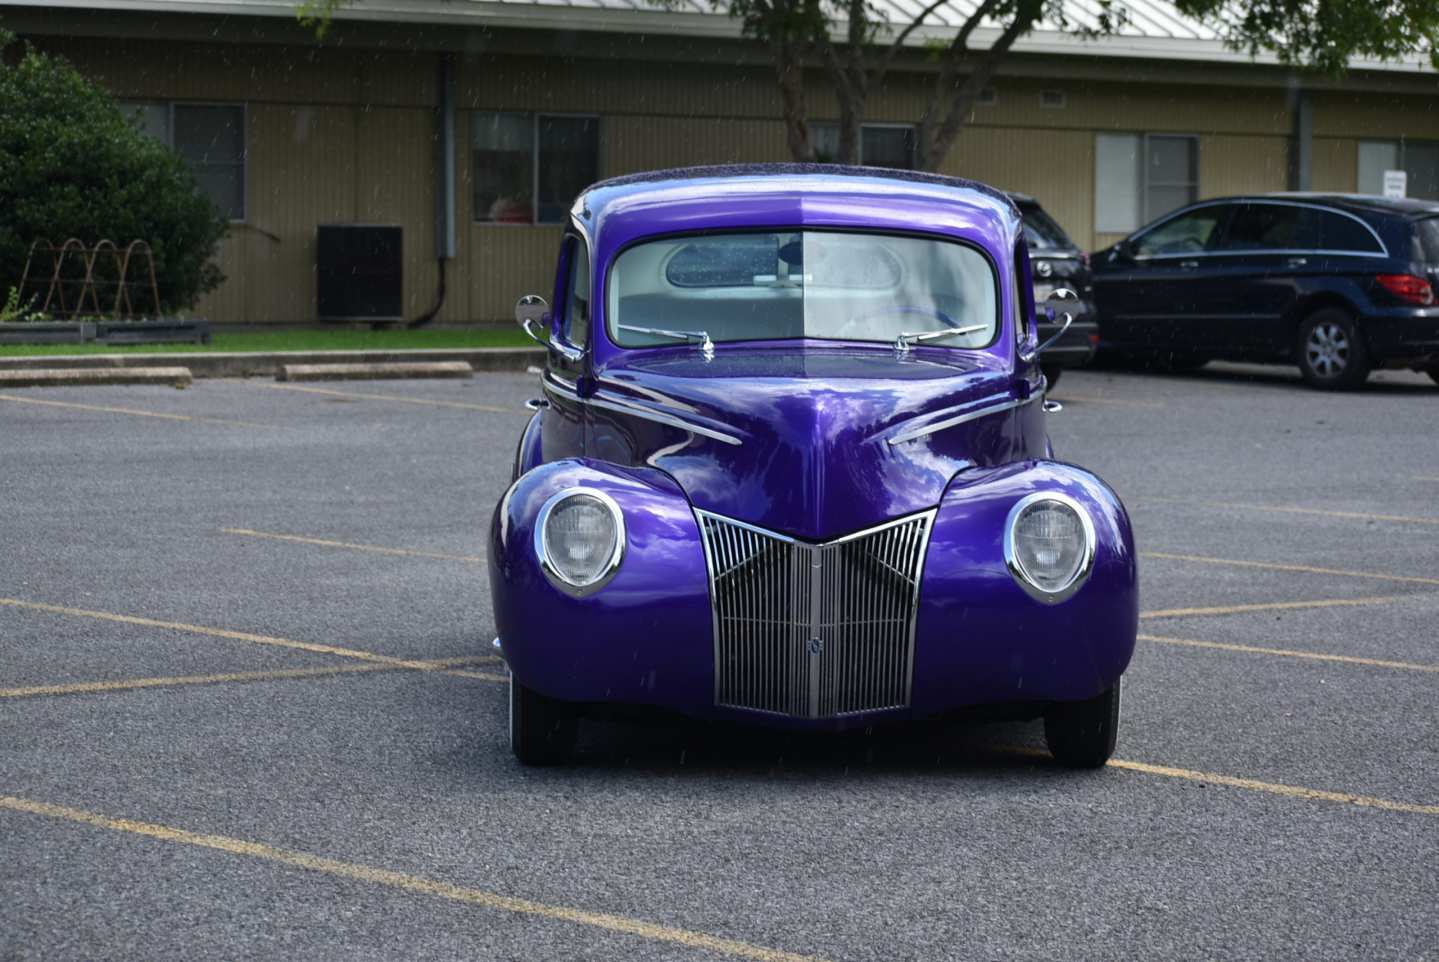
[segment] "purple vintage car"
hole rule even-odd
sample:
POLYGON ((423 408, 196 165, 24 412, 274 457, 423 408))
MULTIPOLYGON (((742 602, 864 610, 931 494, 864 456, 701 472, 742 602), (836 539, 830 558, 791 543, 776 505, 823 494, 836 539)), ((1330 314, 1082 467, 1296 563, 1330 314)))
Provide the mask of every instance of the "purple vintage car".
POLYGON ((1137 632, 1136 561, 1129 520, 1114 492, 1092 473, 1054 459, 1044 420, 1058 405, 1044 400, 1028 255, 1019 214, 1007 196, 980 184, 937 176, 829 166, 766 165, 666 171, 612 179, 590 187, 573 205, 559 258, 553 309, 533 294, 516 306, 521 325, 549 348, 542 393, 518 446, 513 481, 493 516, 490 571, 498 645, 511 671, 510 734, 521 762, 551 765, 568 757, 581 713, 635 705, 794 730, 829 731, 952 713, 1043 719, 1050 751, 1065 765, 1101 766, 1114 750, 1121 684, 1137 632))

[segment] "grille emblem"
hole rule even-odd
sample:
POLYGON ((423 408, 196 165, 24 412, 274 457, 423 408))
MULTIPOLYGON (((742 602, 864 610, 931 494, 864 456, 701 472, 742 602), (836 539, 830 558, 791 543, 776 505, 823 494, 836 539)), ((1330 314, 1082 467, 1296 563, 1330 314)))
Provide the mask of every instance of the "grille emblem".
POLYGON ((718 704, 810 719, 908 706, 913 668, 914 623, 924 555, 935 512, 931 510, 822 544, 811 544, 706 512, 696 510, 709 572, 715 641, 715 697, 718 704))

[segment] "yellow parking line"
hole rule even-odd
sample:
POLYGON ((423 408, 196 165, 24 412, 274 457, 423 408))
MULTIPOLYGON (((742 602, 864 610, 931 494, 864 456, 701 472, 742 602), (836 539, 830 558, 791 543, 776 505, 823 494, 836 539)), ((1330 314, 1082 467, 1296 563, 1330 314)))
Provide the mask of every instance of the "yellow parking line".
POLYGON ((1138 640, 1163 644, 1267 655, 1383 668, 1431 673, 1439 673, 1439 665, 1429 665, 1289 649, 1217 642, 1140 634, 1138 640))
POLYGON ((1219 501, 1208 501, 1185 498, 1155 497, 1141 497, 1132 500, 1194 505, 1198 506, 1275 513, 1319 516, 1353 520, 1377 521, 1434 526, 1439 526, 1439 517, 1410 516, 1311 508, 1298 506, 1219 501))
POLYGON ((494 413, 529 414, 524 408, 511 408, 473 403, 362 392, 342 391, 333 389, 264 382, 255 382, 258 387, 354 399, 386 401, 494 413))
POLYGON ((1160 552, 1142 552, 1140 557, 1269 570, 1316 574, 1365 579, 1389 581, 1399 583, 1412 583, 1439 586, 1439 578, 1397 575, 1382 573, 1337 569, 1304 565, 1226 559, 1206 556, 1160 552))
POLYGON ((124 407, 67 402, 46 399, 23 397, 7 394, 0 394, 0 400, 18 403, 62 408, 94 412, 123 414, 149 418, 184 422, 207 423, 235 426, 263 428, 270 428, 276 426, 257 423, 200 416, 172 414, 124 407))
POLYGON ((1286 602, 1256 603, 1222 606, 1165 609, 1141 612, 1139 618, 1144 619, 1213 616, 1275 610, 1287 610, 1374 605, 1390 603, 1401 599, 1395 596, 1346 599, 1328 599, 1286 602))
POLYGON ((79 809, 0 794, 0 808, 151 838, 166 842, 214 850, 332 876, 499 911, 580 925, 615 933, 756 962, 823 962, 818 958, 620 915, 544 903, 375 867, 351 863, 221 835, 203 834, 152 823, 111 817, 79 809))
POLYGON ((231 535, 361 551, 390 555, 454 561, 468 563, 485 564, 487 559, 477 556, 455 555, 421 550, 381 546, 271 532, 265 532, 244 528, 221 528, 222 533, 231 535))
POLYGON ((1342 803, 1391 811, 1428 815, 1439 815, 1439 805, 1424 805, 1400 802, 1367 796, 1301 787, 1258 780, 1119 759, 1112 759, 1106 764, 1113 768, 1192 781, 1222 785, 1295 798, 1342 803))
MULTIPOLYGON (((390 672, 412 670, 398 666, 383 664, 360 664, 320 667, 184 676, 137 678, 46 685, 14 688, 0 688, 0 698, 24 698, 113 692, 153 688, 312 678, 358 673, 390 672)), ((450 669, 497 660, 491 655, 440 660, 428 662, 434 669, 450 669)), ((495 680, 504 677, 469 671, 448 671, 449 674, 495 680)))
POLYGON ((164 621, 135 616, 31 602, 10 598, 0 598, 0 606, 148 627, 171 630, 355 659, 421 671, 435 671, 449 673, 448 669, 438 668, 429 662, 399 658, 351 648, 305 642, 273 636, 215 628, 184 623, 164 621))
MULTIPOLYGON (((1439 805, 1426 805, 1396 801, 1368 796, 1309 788, 1221 774, 1121 759, 1112 758, 1105 764, 1109 767, 1140 773, 1227 786, 1299 799, 1333 802, 1414 814, 1439 815, 1439 805)), ((1001 746, 1007 752, 1030 758, 1052 760, 1050 753, 1037 746, 1001 746)))

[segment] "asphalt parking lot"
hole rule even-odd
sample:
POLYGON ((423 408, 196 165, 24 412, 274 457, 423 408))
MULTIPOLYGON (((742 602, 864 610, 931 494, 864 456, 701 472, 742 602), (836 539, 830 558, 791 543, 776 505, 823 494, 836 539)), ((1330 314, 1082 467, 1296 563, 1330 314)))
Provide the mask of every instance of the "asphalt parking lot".
POLYGON ((532 375, 482 375, 471 381, 288 386, 258 381, 199 381, 195 387, 15 390, 0 397, 0 959, 611 959, 896 960, 904 959, 1439 958, 1439 651, 1439 387, 1415 374, 1383 373, 1358 395, 1316 394, 1286 370, 1214 366, 1189 376, 1069 371, 1053 393, 1066 407, 1050 420, 1058 455, 1098 471, 1128 503, 1141 553, 1142 637, 1128 675, 1117 761, 1097 773, 1063 771, 1038 752, 1041 726, 917 727, 852 737, 792 740, 728 729, 587 726, 575 767, 522 770, 507 749, 503 666, 492 657, 484 539, 536 381, 532 375))

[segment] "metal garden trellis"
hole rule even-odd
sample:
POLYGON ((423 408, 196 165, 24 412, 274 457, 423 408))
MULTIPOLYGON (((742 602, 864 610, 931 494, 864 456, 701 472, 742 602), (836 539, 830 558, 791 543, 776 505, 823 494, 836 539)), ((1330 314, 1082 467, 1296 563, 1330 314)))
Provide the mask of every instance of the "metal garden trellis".
POLYGON ((111 320, 129 320, 161 314, 152 248, 147 241, 138 238, 122 248, 105 238, 91 247, 73 236, 58 246, 42 237, 31 244, 19 289, 21 302, 26 304, 26 293, 32 290, 37 298, 43 288, 44 298, 35 310, 59 319, 74 319, 91 316, 111 320), (139 314, 136 310, 136 300, 147 294, 152 314, 139 314), (138 269, 142 275, 135 280, 130 277, 131 269, 138 269), (132 288, 138 297, 132 298, 132 288), (44 265, 48 257, 48 271, 44 265))

